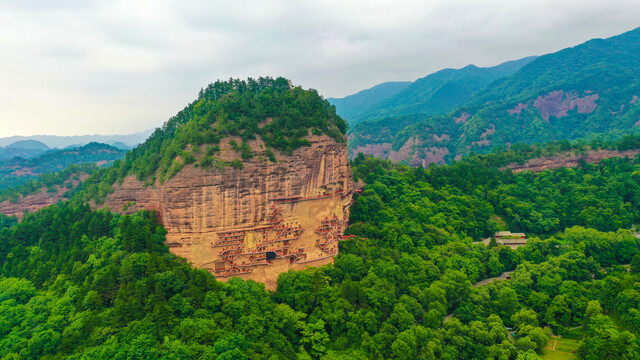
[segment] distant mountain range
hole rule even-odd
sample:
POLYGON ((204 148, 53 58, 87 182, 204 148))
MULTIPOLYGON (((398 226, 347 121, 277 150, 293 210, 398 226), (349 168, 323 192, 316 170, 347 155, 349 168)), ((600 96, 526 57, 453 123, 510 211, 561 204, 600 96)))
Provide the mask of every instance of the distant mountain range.
MULTIPOLYGON (((23 184, 36 177, 45 173, 54 173, 63 170, 68 166, 72 164, 80 165, 90 163, 99 166, 105 166, 111 164, 115 160, 123 158, 127 151, 106 144, 102 144, 93 142, 83 146, 64 149, 62 150, 56 149, 47 151, 31 158, 14 157, 0 161, 0 190, 23 184)), ((34 142, 29 141, 30 145, 39 148, 36 150, 42 151, 42 147, 34 142)), ((15 146, 26 146, 23 142, 15 146)))
MULTIPOLYGON (((357 115, 351 119, 349 151, 352 157, 359 152, 425 166, 433 162, 442 163, 472 152, 485 153, 497 146, 506 146, 517 143, 535 143, 567 139, 596 138, 615 138, 624 134, 638 132, 640 120, 640 28, 608 39, 596 39, 552 54, 505 63, 494 68, 483 69, 468 67, 458 70, 444 70, 421 79, 372 106, 349 109, 343 116, 357 115), (473 81, 460 79, 470 79, 469 73, 476 73, 473 81), (477 74, 484 71, 483 77, 477 74)), ((366 92, 351 95, 357 98, 366 92)))
MULTIPOLYGON (((92 142, 96 142, 111 145, 123 149, 130 149, 143 142, 148 138, 155 129, 149 130, 128 135, 91 135, 69 136, 40 135, 28 136, 15 136, 0 138, 0 147, 6 147, 17 142, 21 142, 27 140, 33 140, 44 144, 50 148, 55 148, 62 149, 71 146, 75 147, 85 145, 92 142)), ((22 145, 18 147, 24 148, 22 145)))

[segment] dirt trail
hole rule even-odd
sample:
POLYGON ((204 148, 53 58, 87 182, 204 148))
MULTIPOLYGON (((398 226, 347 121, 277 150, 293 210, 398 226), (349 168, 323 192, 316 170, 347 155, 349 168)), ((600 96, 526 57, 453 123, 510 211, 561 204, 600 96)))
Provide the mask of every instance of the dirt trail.
MULTIPOLYGON (((507 280, 507 277, 511 277, 509 276, 514 272, 512 271, 508 271, 510 272, 505 272, 500 275, 501 276, 485 279, 480 281, 473 284, 472 287, 476 287, 485 286, 495 281, 503 280, 507 280)), ((444 318, 444 322, 450 321, 453 316, 453 314, 449 314, 444 318)))
POLYGON ((508 272, 503 272, 500 276, 486 279, 480 281, 473 284, 472 287, 478 287, 487 285, 495 281, 502 280, 507 280, 507 278, 514 272, 512 271, 508 272))

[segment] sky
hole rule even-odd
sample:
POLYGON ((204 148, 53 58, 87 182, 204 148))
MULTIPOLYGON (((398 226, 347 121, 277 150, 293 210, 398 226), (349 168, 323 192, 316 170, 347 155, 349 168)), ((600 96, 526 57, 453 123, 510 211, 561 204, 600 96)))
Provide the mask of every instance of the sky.
POLYGON ((199 90, 218 79, 283 75, 302 87, 317 89, 324 97, 342 97, 386 81, 414 80, 444 68, 459 68, 468 65, 493 66, 505 61, 554 52, 594 38, 605 38, 640 27, 640 7, 635 0, 338 0, 315 1, 301 0, 170 1, 104 0, 0 0, 0 136, 46 134, 55 135, 128 134, 158 127, 196 98, 199 90))

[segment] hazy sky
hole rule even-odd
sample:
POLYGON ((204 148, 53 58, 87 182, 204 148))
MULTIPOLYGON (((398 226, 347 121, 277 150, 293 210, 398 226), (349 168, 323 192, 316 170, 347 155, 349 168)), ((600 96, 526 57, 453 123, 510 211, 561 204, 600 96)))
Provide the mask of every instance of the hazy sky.
POLYGON ((446 67, 458 68, 471 63, 481 66, 492 66, 507 60, 552 52, 598 37, 609 37, 640 26, 640 7, 637 0, 425 0, 418 1, 344 0, 317 1, 303 0, 168 1, 18 0, 0 0, 0 136, 44 134, 62 135, 131 133, 159 126, 196 97, 199 89, 216 80, 232 77, 284 76, 303 87, 317 89, 326 97, 341 97, 385 81, 412 80, 446 67))

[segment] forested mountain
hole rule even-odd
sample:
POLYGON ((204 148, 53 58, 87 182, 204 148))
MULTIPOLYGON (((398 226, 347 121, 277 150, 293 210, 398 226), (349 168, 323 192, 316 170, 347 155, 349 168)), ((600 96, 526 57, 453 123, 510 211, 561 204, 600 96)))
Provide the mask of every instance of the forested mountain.
POLYGON ((104 166, 112 163, 116 160, 124 157, 126 151, 105 144, 91 143, 84 146, 59 150, 48 151, 38 156, 26 159, 19 157, 8 159, 0 162, 0 190, 23 184, 45 173, 55 173, 63 170, 73 163, 78 165, 88 163, 104 166))
POLYGON ((408 84, 403 82, 397 83, 384 83, 372 88, 341 99, 327 99, 335 106, 339 114, 343 117, 352 125, 363 121, 372 120, 388 117, 412 114, 444 115, 463 104, 476 92, 496 80, 512 74, 528 63, 535 59, 535 57, 528 57, 519 60, 509 61, 493 67, 481 68, 474 65, 469 65, 461 69, 444 69, 408 84))
MULTIPOLYGON (((537 359, 553 333, 577 339, 577 355, 585 359, 637 359, 639 355, 640 297, 636 284, 640 281, 640 241, 627 229, 640 221, 640 165, 636 159, 611 159, 595 165, 584 164, 575 168, 516 174, 498 168, 504 164, 562 148, 562 143, 542 149, 525 148, 466 158, 456 164, 425 169, 359 156, 353 163, 354 177, 365 186, 353 205, 350 233, 357 236, 340 243, 340 252, 334 264, 281 274, 275 292, 267 292, 262 284, 235 278, 221 284, 209 273, 195 268, 169 252, 163 241, 166 233, 153 213, 143 211, 132 216, 92 210, 77 199, 26 215, 22 222, 0 216, 0 309, 3 321, 0 333, 0 354, 6 358, 95 359, 158 358, 215 359, 537 359), (487 246, 471 243, 498 230, 527 231, 529 243, 517 250, 495 244, 487 246), (511 281, 497 281, 481 287, 473 283, 512 270, 511 281), (629 273, 621 264, 631 264, 629 273)), ((614 146, 623 147, 639 142, 635 137, 614 146)))
POLYGON ((43 143, 38 141, 32 140, 20 140, 22 141, 17 141, 6 146, 4 148, 8 148, 32 149, 44 151, 50 150, 50 147, 43 143))
POLYGON ((0 148, 0 160, 6 159, 10 159, 16 157, 29 158, 37 156, 51 149, 45 144, 41 142, 32 140, 22 140, 9 144, 3 148, 0 148))
POLYGON ((335 106, 338 114, 350 123, 354 123, 363 113, 368 111, 372 107, 385 100, 397 94, 407 88, 412 83, 407 81, 405 82, 387 82, 380 84, 368 89, 363 90, 355 94, 347 96, 343 98, 326 98, 330 103, 335 106))
POLYGON ((460 107, 443 117, 435 117, 409 125, 399 132, 395 127, 400 118, 385 118, 379 123, 354 127, 349 133, 354 145, 349 151, 354 154, 360 151, 371 153, 366 147, 370 145, 386 148, 389 157, 424 165, 432 162, 442 162, 470 152, 483 153, 489 152, 493 147, 517 143, 532 143, 599 136, 617 138, 623 134, 636 132, 640 113, 639 101, 640 83, 636 75, 640 69, 640 28, 612 38, 592 40, 581 45, 537 58, 513 74, 496 81, 473 95, 460 107), (368 128, 393 134, 393 139, 382 139, 377 134, 369 134, 368 128))

